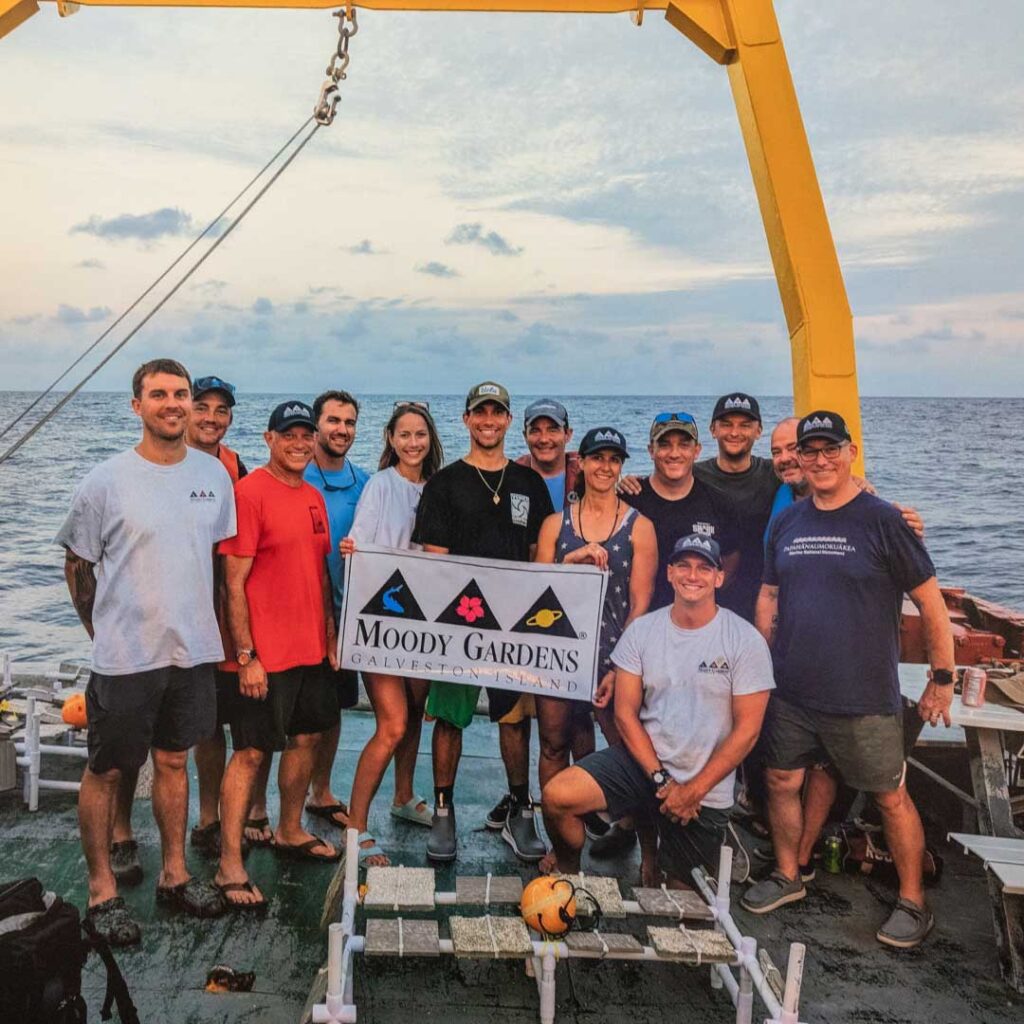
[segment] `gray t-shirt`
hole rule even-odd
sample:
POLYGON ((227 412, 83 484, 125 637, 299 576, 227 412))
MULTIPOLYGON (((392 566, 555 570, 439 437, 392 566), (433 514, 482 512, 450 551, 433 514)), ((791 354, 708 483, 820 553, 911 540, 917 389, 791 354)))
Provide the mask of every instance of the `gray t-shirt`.
POLYGON ((100 463, 78 484, 69 513, 55 541, 96 566, 97 590, 93 612, 94 640, 92 663, 95 672, 106 675, 125 675, 173 665, 184 668, 223 660, 224 650, 214 611, 212 558, 214 544, 235 534, 235 504, 231 479, 219 459, 188 447, 184 461, 168 466, 151 463, 132 449, 100 463))
MULTIPOLYGON (((643 698, 639 717, 662 764, 676 781, 685 783, 697 775, 733 728, 732 697, 774 689, 771 657, 766 642, 754 627, 727 609, 720 608, 712 621, 699 629, 683 629, 672 623, 670 606, 637 618, 628 626, 611 655, 615 665, 643 679, 643 698)), ((709 791, 702 805, 725 810, 734 803, 734 772, 709 791)))

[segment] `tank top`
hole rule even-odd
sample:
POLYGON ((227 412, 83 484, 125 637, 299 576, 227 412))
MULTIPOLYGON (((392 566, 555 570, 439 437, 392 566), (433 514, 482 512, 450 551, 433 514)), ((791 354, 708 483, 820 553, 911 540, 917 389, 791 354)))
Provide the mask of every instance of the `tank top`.
MULTIPOLYGON (((597 542, 608 552, 608 579, 602 615, 599 645, 599 677, 614 667, 611 661, 611 654, 623 630, 630 611, 629 585, 633 554, 632 525, 637 513, 635 509, 629 508, 616 531, 606 540, 597 542)), ((561 528, 556 544, 556 560, 561 563, 567 554, 585 546, 586 542, 576 533, 571 516, 572 506, 563 511, 561 528)))

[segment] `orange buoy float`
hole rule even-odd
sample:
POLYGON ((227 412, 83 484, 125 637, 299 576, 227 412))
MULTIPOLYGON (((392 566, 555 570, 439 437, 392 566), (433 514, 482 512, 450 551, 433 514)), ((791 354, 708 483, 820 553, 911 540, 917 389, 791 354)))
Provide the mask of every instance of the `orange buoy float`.
POLYGON ((85 697, 83 693, 74 693, 65 700, 62 709, 62 720, 71 727, 77 729, 84 729, 87 725, 87 717, 85 697))
POLYGON ((575 890, 573 884, 568 879, 548 875, 537 878, 528 883, 522 893, 520 908, 525 923, 533 930, 543 935, 559 935, 568 931, 574 921, 576 912, 575 890))

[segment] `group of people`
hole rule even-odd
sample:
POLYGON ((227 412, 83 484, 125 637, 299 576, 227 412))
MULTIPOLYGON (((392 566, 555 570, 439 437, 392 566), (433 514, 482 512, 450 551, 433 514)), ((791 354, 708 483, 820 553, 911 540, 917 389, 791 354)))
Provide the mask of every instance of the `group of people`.
POLYGON ((777 868, 743 895, 743 907, 760 914, 805 897, 813 851, 840 780, 874 795, 900 879, 900 897, 877 938, 897 948, 918 945, 933 925, 922 891, 923 828, 906 790, 897 669, 900 604, 906 592, 921 610, 932 673, 918 710, 932 724, 947 719, 956 675, 949 621, 915 511, 887 504, 852 473, 857 450, 840 414, 825 409, 780 422, 772 432, 770 460, 751 453, 763 427, 757 399, 737 392, 718 399, 709 428, 718 453, 701 461, 700 428, 687 411, 658 412, 649 429, 650 477, 622 476, 629 443, 615 425, 590 428, 573 451, 569 412, 554 398, 527 406, 521 426, 529 453, 513 462, 504 453, 514 408, 507 389, 489 380, 469 390, 463 410, 469 452, 447 465, 428 402, 397 401, 384 429, 378 471, 371 476, 348 458, 358 428, 359 402, 344 390, 281 403, 269 414, 266 464, 250 472, 224 441, 236 401, 235 387, 217 376, 193 379, 179 362, 158 358, 134 375, 132 406, 143 427, 139 445, 97 466, 80 483, 59 536, 71 597, 95 647, 86 695, 89 757, 78 800, 92 923, 115 945, 137 942, 141 934, 117 888, 142 877, 129 817, 136 774, 152 751, 154 811, 163 851, 156 899, 200 917, 265 908, 267 899, 245 869, 246 846, 264 844, 287 856, 330 862, 341 856, 336 844, 304 829, 302 812, 359 832, 360 864, 391 863, 369 829, 370 807, 390 762, 396 767, 391 815, 430 828, 425 853, 439 863, 457 858, 456 782, 464 731, 478 708, 479 687, 363 672, 376 729, 360 754, 347 805, 330 788, 342 710, 357 702, 358 678, 337 666, 336 637, 346 558, 365 544, 513 561, 594 565, 607 573, 593 704, 489 687, 487 711, 497 725, 507 787, 485 819, 521 859, 547 870, 576 871, 587 836, 607 852, 640 842, 643 883, 685 887, 695 866, 716 866, 741 767, 749 796, 768 817, 777 868), (220 857, 211 884, 191 876, 185 858, 190 748, 199 773, 200 817, 190 843, 220 857), (424 715, 432 721, 433 802, 414 793, 413 776, 424 715), (551 850, 538 831, 529 773, 532 719, 539 725, 541 806, 551 850), (272 829, 265 800, 273 753, 279 752, 280 814, 272 829), (608 745, 596 750, 595 717, 608 745))

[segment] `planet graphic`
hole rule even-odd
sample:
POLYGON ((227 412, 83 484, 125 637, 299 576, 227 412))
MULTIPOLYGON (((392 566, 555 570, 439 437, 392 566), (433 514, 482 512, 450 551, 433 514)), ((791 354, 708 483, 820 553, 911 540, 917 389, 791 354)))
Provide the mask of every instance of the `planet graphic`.
POLYGON ((563 617, 564 613, 562 610, 554 610, 544 608, 540 609, 526 621, 526 626, 547 629, 563 617))

